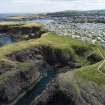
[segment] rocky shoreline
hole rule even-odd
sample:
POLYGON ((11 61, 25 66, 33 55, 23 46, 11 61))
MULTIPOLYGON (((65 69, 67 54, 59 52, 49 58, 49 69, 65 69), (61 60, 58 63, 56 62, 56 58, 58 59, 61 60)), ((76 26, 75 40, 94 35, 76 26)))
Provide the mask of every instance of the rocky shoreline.
POLYGON ((0 25, 0 36, 11 36, 12 39, 16 42, 24 40, 28 40, 34 38, 40 38, 42 34, 43 34, 47 31, 43 29, 43 25, 39 23, 36 24, 35 22, 35 24, 30 22, 31 23, 23 23, 25 22, 21 23, 13 24, 7 25, 9 24, 0 25))

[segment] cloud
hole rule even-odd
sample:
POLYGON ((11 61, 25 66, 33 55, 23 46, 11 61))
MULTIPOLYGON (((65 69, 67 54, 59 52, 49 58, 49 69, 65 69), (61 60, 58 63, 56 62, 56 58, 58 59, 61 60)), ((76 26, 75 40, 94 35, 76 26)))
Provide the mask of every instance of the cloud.
POLYGON ((5 12, 29 12, 33 13, 32 12, 34 13, 45 12, 53 12, 57 11, 70 10, 85 10, 100 9, 105 9, 105 0, 3 0, 1 1, 0 2, 0 12, 4 13, 5 12))

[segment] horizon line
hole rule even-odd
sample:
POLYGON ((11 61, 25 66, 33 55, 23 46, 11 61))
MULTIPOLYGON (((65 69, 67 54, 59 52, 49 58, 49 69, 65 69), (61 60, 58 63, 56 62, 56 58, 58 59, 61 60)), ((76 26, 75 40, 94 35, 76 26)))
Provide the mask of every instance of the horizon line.
POLYGON ((105 10, 105 9, 91 9, 87 10, 64 10, 60 11, 48 12, 0 12, 0 14, 46 14, 51 13, 62 12, 69 11, 73 11, 76 12, 74 11, 80 12, 87 11, 85 12, 92 11, 101 11, 105 10))

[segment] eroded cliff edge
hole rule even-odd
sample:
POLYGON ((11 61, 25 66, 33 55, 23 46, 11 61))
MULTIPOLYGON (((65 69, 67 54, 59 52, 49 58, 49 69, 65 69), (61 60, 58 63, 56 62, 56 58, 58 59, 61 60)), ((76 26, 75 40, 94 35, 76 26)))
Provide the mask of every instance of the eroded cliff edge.
POLYGON ((44 30, 44 25, 40 23, 26 22, 27 23, 23 22, 20 23, 16 22, 18 23, 13 22, 15 23, 7 23, 9 22, 5 23, 6 22, 0 24, 0 37, 3 36, 7 36, 12 37, 10 38, 14 41, 12 42, 16 42, 24 40, 28 40, 34 38, 35 39, 36 38, 40 38, 42 34, 46 32, 45 28, 44 30))
POLYGON ((101 104, 104 105, 105 102, 104 97, 104 89, 105 91, 104 85, 105 81, 104 74, 104 64, 102 67, 102 72, 98 71, 97 66, 101 64, 102 62, 102 58, 100 52, 99 54, 99 50, 104 54, 105 51, 102 49, 97 45, 92 45, 88 43, 73 39, 69 39, 65 37, 58 36, 53 33, 47 33, 43 35, 42 36, 42 37, 38 39, 32 39, 27 41, 23 41, 13 44, 8 45, 0 48, 0 81, 0 104, 3 105, 9 104, 13 102, 15 99, 15 101, 24 93, 30 88, 34 85, 37 84, 40 79, 47 70, 51 68, 57 72, 57 75, 53 82, 50 83, 38 98, 35 97, 35 101, 32 102, 33 105, 59 105, 57 104, 65 105, 65 103, 68 105, 97 105, 101 104), (61 100, 61 101, 57 103, 53 100, 57 100, 61 100))

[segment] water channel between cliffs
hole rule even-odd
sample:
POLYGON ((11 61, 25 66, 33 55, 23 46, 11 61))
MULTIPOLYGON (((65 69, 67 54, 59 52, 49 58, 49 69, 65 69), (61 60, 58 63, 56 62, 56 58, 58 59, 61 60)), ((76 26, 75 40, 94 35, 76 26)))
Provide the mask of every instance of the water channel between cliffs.
POLYGON ((56 75, 55 70, 48 70, 46 74, 47 75, 44 75, 42 79, 34 86, 36 87, 33 87, 33 89, 29 91, 20 99, 18 101, 15 105, 30 105, 35 98, 41 94, 46 87, 48 83, 52 80, 53 80, 53 79, 55 76, 56 75))

